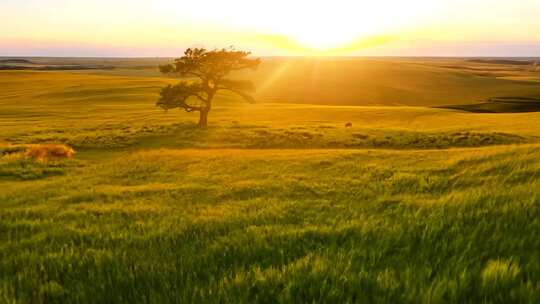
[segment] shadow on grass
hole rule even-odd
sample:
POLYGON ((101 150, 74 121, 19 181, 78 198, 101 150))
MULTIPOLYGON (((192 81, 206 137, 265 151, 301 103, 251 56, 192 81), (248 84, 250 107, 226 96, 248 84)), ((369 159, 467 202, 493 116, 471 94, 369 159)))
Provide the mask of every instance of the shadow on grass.
POLYGON ((517 113, 536 112, 540 112, 540 98, 526 97, 496 97, 498 98, 493 98, 485 102, 475 104, 443 106, 438 108, 452 109, 475 113, 517 113))

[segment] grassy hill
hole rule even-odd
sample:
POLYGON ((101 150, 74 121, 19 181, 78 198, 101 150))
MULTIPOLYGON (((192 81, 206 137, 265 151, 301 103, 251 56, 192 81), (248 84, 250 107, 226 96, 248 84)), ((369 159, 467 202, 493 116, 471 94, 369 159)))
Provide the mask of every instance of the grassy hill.
POLYGON ((60 72, 0 71, 0 303, 190 303, 350 302, 383 303, 534 303, 540 301, 540 193, 540 113, 476 113, 431 107, 455 101, 463 105, 480 96, 535 96, 537 88, 534 71, 517 70, 503 75, 489 67, 463 71, 447 60, 328 61, 318 65, 323 72, 308 86, 305 80, 314 60, 296 60, 285 70, 278 60, 265 63, 254 77, 259 86, 261 103, 250 105, 223 94, 210 115, 210 127, 201 130, 195 127, 196 116, 180 111, 164 112, 154 106, 159 88, 175 79, 161 77, 151 70, 122 68, 111 71, 60 72), (74 158, 35 160, 23 152, 27 144, 64 143, 77 150, 74 158), (357 97, 373 106, 352 106, 357 97), (282 68, 282 75, 270 77, 282 68))
POLYGON ((484 68, 485 65, 455 60, 430 60, 360 59, 298 59, 294 60, 274 59, 264 63, 255 75, 259 99, 263 101, 341 105, 389 105, 434 106, 457 104, 477 103, 495 97, 509 96, 540 97, 540 85, 538 81, 540 74, 531 71, 527 68, 504 65, 484 68), (510 78, 517 75, 531 77, 518 80, 510 78))
MULTIPOLYGON (((324 105, 395 106, 444 106, 482 103, 494 98, 514 97, 523 98, 540 98, 540 71, 538 66, 531 64, 536 61, 469 59, 442 58, 438 59, 422 58, 316 58, 264 58, 260 68, 256 71, 239 72, 236 77, 252 79, 257 87, 257 98, 260 102, 314 104, 324 105)), ((89 73, 102 75, 134 77, 162 77, 155 66, 173 61, 172 59, 160 58, 126 59, 74 58, 31 58, 32 62, 48 65, 94 66, 114 66, 114 70, 81 71, 85 76, 89 73)))

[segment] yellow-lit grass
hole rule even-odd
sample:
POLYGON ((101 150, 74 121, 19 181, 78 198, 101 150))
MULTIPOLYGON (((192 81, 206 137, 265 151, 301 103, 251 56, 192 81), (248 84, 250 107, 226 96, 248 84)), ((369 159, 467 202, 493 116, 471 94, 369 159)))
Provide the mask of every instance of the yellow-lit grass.
POLYGON ((3 145, 0 145, 0 156, 6 156, 14 159, 21 158, 25 158, 40 161, 56 160, 68 158, 72 158, 75 154, 75 150, 67 145, 61 144, 38 144, 16 145, 12 145, 7 144, 3 145))
POLYGON ((24 155, 28 158, 41 161, 62 159, 63 158, 70 158, 75 155, 75 151, 71 147, 61 144, 34 144, 30 145, 26 145, 24 155))
POLYGON ((171 296, 184 302, 256 303, 261 297, 283 302, 352 302, 356 300, 399 303, 448 301, 457 302, 524 301, 537 298, 538 262, 538 243, 536 239, 540 180, 540 146, 536 144, 485 148, 411 151, 336 149, 203 149, 165 149, 124 152, 81 163, 81 168, 66 170, 66 175, 43 178, 30 184, 32 190, 16 182, 4 182, 11 190, 0 192, 3 204, 0 213, 5 241, 0 276, 5 297, 24 300, 32 298, 44 301, 50 297, 67 302, 81 298, 99 302, 151 293, 160 302, 167 302, 171 296), (25 272, 17 275, 21 266, 25 272))

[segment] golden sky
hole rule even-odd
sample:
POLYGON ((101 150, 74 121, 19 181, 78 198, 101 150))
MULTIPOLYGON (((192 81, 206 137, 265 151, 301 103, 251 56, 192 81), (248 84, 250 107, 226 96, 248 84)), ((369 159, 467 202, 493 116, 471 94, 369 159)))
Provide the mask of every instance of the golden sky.
POLYGON ((316 1, 300 0, 209 0, 205 1, 141 0, 0 0, 0 55, 61 56, 176 56, 186 47, 199 46, 210 48, 233 45, 238 48, 251 50, 255 55, 352 55, 409 56, 540 56, 540 0, 377 0, 373 1, 351 0, 316 1))

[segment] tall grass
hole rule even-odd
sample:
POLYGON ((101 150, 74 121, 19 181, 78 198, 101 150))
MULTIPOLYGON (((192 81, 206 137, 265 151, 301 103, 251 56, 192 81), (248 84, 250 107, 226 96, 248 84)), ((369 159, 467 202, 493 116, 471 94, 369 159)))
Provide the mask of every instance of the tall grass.
POLYGON ((540 147, 534 146, 447 151, 275 150, 152 150, 99 162, 79 160, 78 167, 67 167, 64 177, 44 177, 30 186, 8 181, 9 191, 2 191, 0 215, 3 244, 0 250, 0 293, 6 301, 95 303, 100 302, 147 302, 154 303, 217 302, 238 303, 267 302, 426 302, 528 302, 533 303, 540 299, 540 244, 535 232, 539 230, 540 147))

